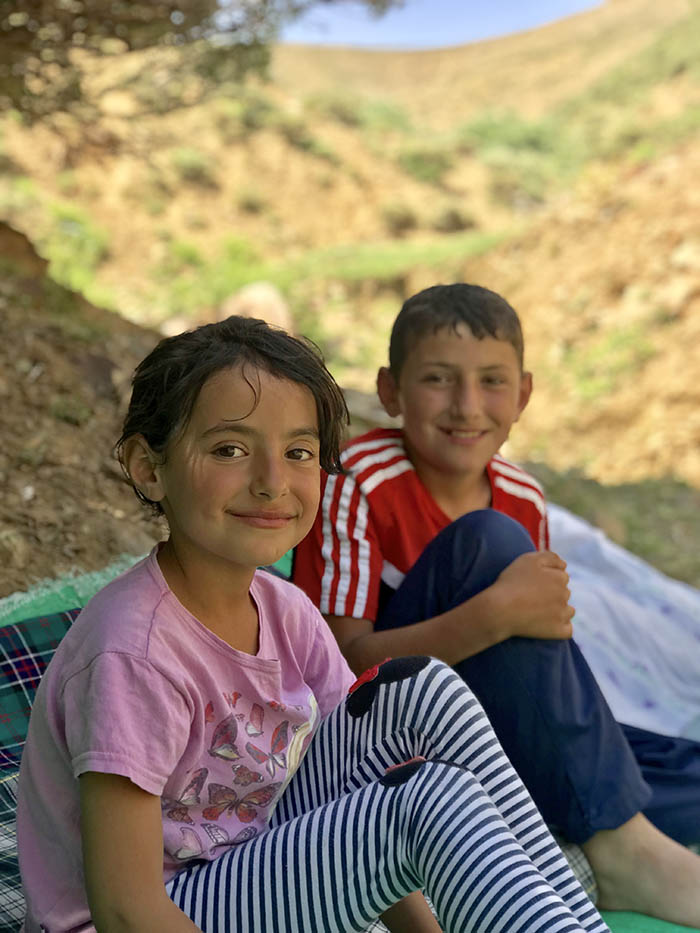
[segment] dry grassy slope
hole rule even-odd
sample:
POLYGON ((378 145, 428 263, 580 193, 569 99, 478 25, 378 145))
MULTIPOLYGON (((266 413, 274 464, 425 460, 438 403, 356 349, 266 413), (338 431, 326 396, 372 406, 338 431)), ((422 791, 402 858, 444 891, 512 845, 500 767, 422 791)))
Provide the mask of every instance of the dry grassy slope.
POLYGON ((626 175, 590 175, 574 203, 560 204, 519 239, 466 266, 464 277, 486 283, 507 295, 522 314, 526 331, 529 367, 534 370, 537 389, 522 423, 513 434, 512 449, 515 456, 545 459, 554 469, 584 468, 588 474, 608 483, 640 480, 646 477, 674 476, 700 488, 700 191, 695 183, 700 171, 700 141, 695 141, 651 165, 628 170, 626 175))
POLYGON ((609 0, 592 10, 528 32, 450 49, 414 52, 381 52, 285 45, 274 50, 272 77, 281 87, 293 87, 298 95, 321 93, 329 86, 392 100, 402 105, 427 127, 445 131, 473 114, 489 108, 509 109, 527 116, 539 116, 558 103, 580 93, 610 70, 653 41, 660 30, 691 12, 693 0, 609 0))
MULTIPOLYGON (((609 70, 649 44, 663 28, 689 13, 692 0, 611 0, 597 9, 529 33, 447 50, 407 53, 381 53, 286 46, 273 50, 272 83, 261 90, 289 117, 299 116, 314 138, 337 156, 336 164, 290 143, 276 130, 267 128, 233 140, 222 129, 221 109, 215 102, 171 113, 138 116, 130 94, 115 92, 102 97, 103 119, 87 128, 62 120, 59 134, 44 124, 29 130, 11 124, 3 127, 5 148, 18 165, 34 181, 40 202, 57 198, 82 208, 109 237, 109 254, 99 268, 99 283, 112 293, 115 306, 134 319, 143 319, 154 306, 145 295, 162 296, 153 282, 153 270, 170 253, 172 240, 188 240, 207 258, 216 254, 225 235, 247 238, 265 257, 286 258, 318 245, 374 241, 387 235, 385 209, 396 202, 412 208, 423 236, 446 203, 456 203, 472 215, 481 229, 500 229, 514 222, 512 211, 488 198, 486 171, 478 159, 463 155, 446 177, 443 191, 412 178, 395 163, 395 148, 431 140, 430 135, 378 138, 303 109, 314 95, 357 96, 401 105, 416 126, 450 131, 490 106, 534 116, 586 88, 609 70), (184 182, 172 164, 174 148, 195 148, 210 162, 210 185, 184 182), (252 193, 262 201, 259 212, 246 210, 241 204, 252 193)), ((37 241, 46 225, 46 211, 23 202, 18 210, 6 209, 6 217, 37 241)), ((139 56, 101 61, 87 82, 96 95, 112 77, 132 71, 139 56)), ((685 100, 681 79, 648 100, 649 112, 663 113, 674 101, 685 100)))

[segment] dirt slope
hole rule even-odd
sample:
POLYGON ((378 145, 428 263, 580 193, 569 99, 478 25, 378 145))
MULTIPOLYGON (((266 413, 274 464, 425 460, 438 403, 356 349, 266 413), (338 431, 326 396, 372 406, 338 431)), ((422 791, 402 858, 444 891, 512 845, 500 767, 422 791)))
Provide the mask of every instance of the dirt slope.
POLYGON ((110 457, 111 446, 118 436, 131 370, 155 343, 156 335, 96 308, 47 279, 45 265, 23 236, 0 223, 0 254, 3 265, 0 298, 0 482, 0 596, 26 588, 32 581, 74 569, 97 570, 122 553, 142 553, 160 533, 155 523, 147 519, 136 499, 125 489, 116 463, 110 457))

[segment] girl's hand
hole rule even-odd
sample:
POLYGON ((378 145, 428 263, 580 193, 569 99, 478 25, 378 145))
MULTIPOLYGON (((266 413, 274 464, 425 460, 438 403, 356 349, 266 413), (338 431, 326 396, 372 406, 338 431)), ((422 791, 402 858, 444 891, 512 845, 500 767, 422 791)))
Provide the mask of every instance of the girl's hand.
POLYGON ((87 772, 80 776, 81 824, 84 872, 87 896, 93 922, 99 933, 142 933, 147 930, 166 930, 170 933, 196 933, 198 927, 168 898, 163 881, 163 845, 160 798, 146 792, 124 777, 118 775, 87 772))

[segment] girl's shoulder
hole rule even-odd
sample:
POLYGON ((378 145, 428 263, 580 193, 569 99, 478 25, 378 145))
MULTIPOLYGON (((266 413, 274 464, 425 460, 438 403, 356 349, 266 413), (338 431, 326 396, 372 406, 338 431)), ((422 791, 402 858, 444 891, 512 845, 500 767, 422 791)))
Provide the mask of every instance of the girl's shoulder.
POLYGON ((89 601, 63 639, 56 653, 62 660, 67 674, 70 669, 79 669, 100 654, 122 652, 139 656, 146 656, 150 629, 154 618, 163 602, 167 587, 154 571, 155 551, 101 589, 89 601))

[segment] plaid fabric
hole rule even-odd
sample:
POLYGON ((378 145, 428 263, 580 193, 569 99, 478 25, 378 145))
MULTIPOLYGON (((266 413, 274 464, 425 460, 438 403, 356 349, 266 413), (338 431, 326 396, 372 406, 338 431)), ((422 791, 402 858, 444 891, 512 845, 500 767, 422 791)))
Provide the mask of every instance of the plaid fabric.
POLYGON ((0 778, 0 933, 15 933, 20 927, 24 914, 24 900, 22 894, 17 857, 15 822, 16 799, 18 774, 16 773, 0 778))
POLYGON ((40 679, 57 645, 79 613, 80 609, 73 609, 0 627, 0 777, 16 772, 19 767, 22 748, 25 742, 30 711, 40 679))
POLYGON ((24 913, 24 905, 17 858, 16 831, 16 803, 18 772, 22 750, 26 737, 29 715, 41 677, 59 642, 79 613, 79 608, 40 617, 0 627, 0 933, 16 933, 20 928, 24 913))

